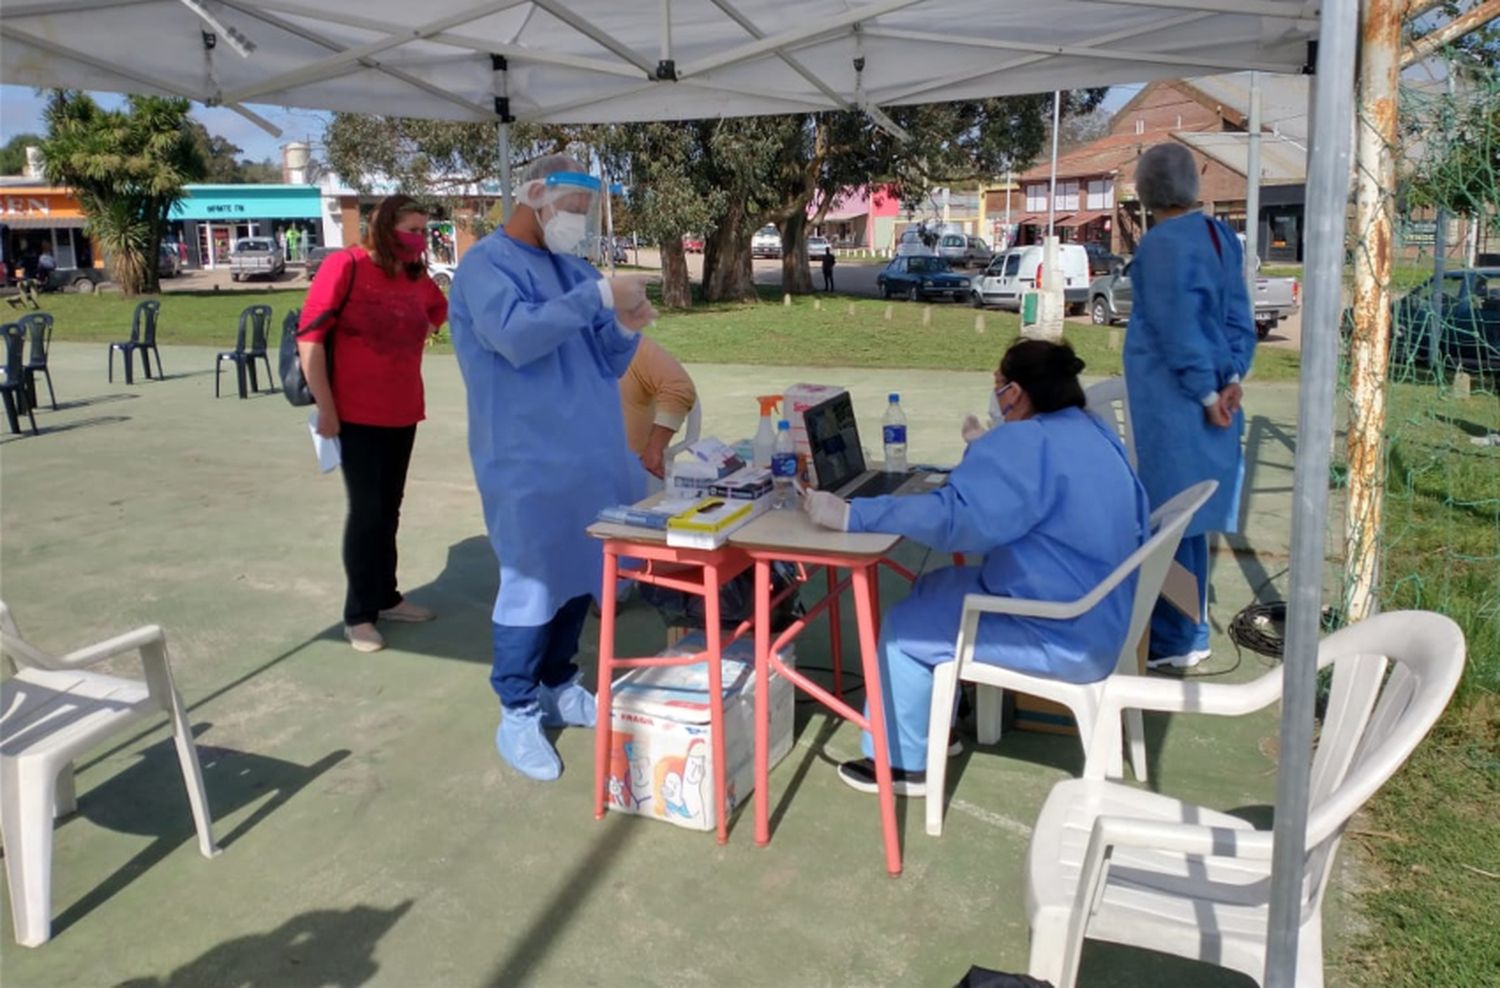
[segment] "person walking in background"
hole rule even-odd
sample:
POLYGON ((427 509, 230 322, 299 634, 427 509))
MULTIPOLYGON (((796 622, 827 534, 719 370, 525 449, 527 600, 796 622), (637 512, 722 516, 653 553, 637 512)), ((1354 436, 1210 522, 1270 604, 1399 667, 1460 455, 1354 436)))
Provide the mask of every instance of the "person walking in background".
POLYGON ((1198 211, 1198 169, 1191 152, 1178 143, 1153 146, 1141 157, 1136 170, 1137 193, 1156 221, 1142 239, 1129 271, 1134 302, 1125 339, 1123 362, 1140 476, 1154 509, 1197 482, 1216 479, 1219 488, 1189 524, 1175 559, 1198 580, 1199 608, 1196 622, 1165 601, 1158 602, 1151 624, 1148 666, 1187 668, 1210 657, 1207 603, 1209 569, 1208 532, 1237 532, 1244 467, 1241 439, 1244 427, 1242 383, 1250 371, 1257 340, 1244 274, 1242 250, 1236 234, 1225 224, 1198 211))
POLYGON ((645 473, 627 448, 619 384, 637 350, 640 331, 656 317, 639 277, 604 278, 581 254, 595 243, 602 184, 569 156, 551 154, 530 164, 518 189, 515 211, 503 226, 466 252, 452 283, 452 336, 467 393, 469 448, 489 535, 500 565, 500 586, 492 616, 492 683, 503 712, 494 740, 500 756, 521 774, 541 782, 559 778, 563 764, 545 730, 560 727, 594 727, 597 707, 574 661, 591 601, 601 595, 602 546, 585 532, 603 507, 636 501, 645 493, 645 473))
POLYGON ((660 480, 665 477, 665 451, 698 400, 693 380, 680 363, 653 339, 643 336, 635 355, 620 382, 620 398, 629 448, 638 456, 647 472, 660 480))
POLYGON ((833 270, 837 262, 832 247, 827 245, 821 258, 822 272, 825 291, 833 292, 834 288, 833 270))
POLYGON ((447 320, 447 299, 427 274, 424 262, 426 213, 410 196, 398 195, 385 198, 373 213, 365 245, 329 255, 311 286, 301 316, 298 347, 304 374, 317 406, 317 432, 326 438, 339 437, 348 511, 343 538, 343 560, 347 581, 344 615, 345 634, 356 651, 373 652, 385 647, 378 621, 417 622, 433 620, 434 612, 407 599, 397 590, 397 531, 406 478, 418 422, 425 417, 421 362, 426 340, 447 320), (331 382, 326 349, 331 341, 337 354, 331 382))

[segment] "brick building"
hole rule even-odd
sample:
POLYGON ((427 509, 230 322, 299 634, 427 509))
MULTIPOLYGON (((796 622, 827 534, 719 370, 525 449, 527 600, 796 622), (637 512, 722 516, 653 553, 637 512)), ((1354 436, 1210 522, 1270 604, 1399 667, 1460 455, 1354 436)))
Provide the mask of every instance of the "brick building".
MULTIPOLYGON (((1052 224, 1064 242, 1096 242, 1122 253, 1132 253, 1144 230, 1144 215, 1132 182, 1137 161, 1146 149, 1164 141, 1177 141, 1190 149, 1199 165, 1202 207, 1242 232, 1246 225, 1249 90, 1247 73, 1190 80, 1164 80, 1148 84, 1113 116, 1107 135, 1059 156, 1052 224)), ((1262 75, 1262 183, 1260 221, 1262 258, 1276 261, 1301 261, 1307 84, 1304 77, 1262 75)), ((1038 242, 1046 235, 1051 166, 1046 161, 1016 177, 1015 190, 991 189, 986 192, 985 214, 997 222, 1009 209, 1016 243, 1038 242)))

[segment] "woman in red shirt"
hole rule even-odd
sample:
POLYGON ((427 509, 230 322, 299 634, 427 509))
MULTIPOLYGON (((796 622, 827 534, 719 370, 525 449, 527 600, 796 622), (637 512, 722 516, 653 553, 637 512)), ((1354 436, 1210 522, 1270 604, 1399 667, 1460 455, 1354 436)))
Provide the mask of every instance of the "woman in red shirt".
POLYGON ((317 406, 319 435, 340 438, 342 467, 349 505, 343 540, 343 561, 346 572, 345 634, 356 651, 373 652, 384 647, 377 620, 414 622, 432 620, 434 612, 404 598, 398 590, 396 576, 399 514, 417 423, 425 417, 421 361, 427 338, 447 320, 447 299, 427 274, 425 264, 427 213, 409 196, 397 195, 382 200, 371 220, 365 244, 327 256, 309 292, 301 317, 298 347, 304 374, 317 406), (334 356, 331 382, 326 350, 331 340, 334 356))

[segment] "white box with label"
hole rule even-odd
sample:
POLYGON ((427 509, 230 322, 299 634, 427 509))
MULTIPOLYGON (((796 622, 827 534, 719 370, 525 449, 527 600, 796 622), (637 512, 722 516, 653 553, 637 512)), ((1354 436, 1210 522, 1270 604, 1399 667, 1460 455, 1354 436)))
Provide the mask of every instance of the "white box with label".
MULTIPOLYGON (((607 805, 612 810, 646 816, 698 831, 715 830, 718 824, 713 789, 713 751, 707 683, 707 663, 632 669, 616 681, 613 688, 610 756, 607 805)), ((754 704, 755 690, 753 641, 744 637, 727 648, 722 662, 726 801, 728 813, 749 797, 754 785, 754 704)), ((773 768, 789 751, 792 741, 794 690, 790 682, 775 673, 770 678, 770 764, 773 768)), ((685 637, 662 654, 687 655, 704 650, 702 631, 685 637)), ((794 666, 794 653, 790 647, 781 654, 783 663, 794 666)))

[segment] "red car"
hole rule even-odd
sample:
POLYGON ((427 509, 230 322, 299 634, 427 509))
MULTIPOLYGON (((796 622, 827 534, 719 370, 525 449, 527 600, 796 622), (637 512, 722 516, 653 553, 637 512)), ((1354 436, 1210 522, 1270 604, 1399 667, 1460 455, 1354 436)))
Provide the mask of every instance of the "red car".
POLYGON ((700 235, 685 235, 682 239, 682 246, 684 251, 688 253, 702 253, 704 250, 704 238, 700 235))

